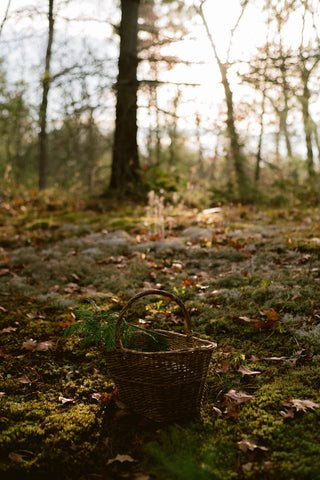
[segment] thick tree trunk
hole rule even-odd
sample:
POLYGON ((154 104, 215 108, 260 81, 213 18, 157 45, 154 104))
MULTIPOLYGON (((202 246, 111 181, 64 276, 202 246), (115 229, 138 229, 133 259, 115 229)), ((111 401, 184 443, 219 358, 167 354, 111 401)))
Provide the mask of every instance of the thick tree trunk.
POLYGON ((54 0, 49 0, 48 21, 48 38, 45 62, 45 69, 42 80, 42 100, 39 113, 39 124, 40 128, 39 137, 39 189, 44 189, 47 185, 47 114, 48 98, 51 80, 50 77, 50 68, 52 47, 54 30, 54 18, 53 14, 54 0))
POLYGON ((120 52, 118 65, 119 67, 117 87, 116 123, 115 130, 110 188, 122 192, 133 190, 140 179, 140 170, 137 141, 137 64, 138 20, 138 12, 140 0, 121 0, 122 15, 120 29, 120 52))

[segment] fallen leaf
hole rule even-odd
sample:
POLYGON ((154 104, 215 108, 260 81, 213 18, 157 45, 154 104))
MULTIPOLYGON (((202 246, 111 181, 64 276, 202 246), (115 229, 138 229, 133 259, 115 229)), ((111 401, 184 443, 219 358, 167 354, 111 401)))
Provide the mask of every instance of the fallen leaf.
POLYGON ((248 472, 252 470, 253 464, 252 462, 248 462, 248 463, 242 465, 242 470, 246 472, 248 472))
POLYGON ((30 319, 45 319, 45 316, 37 314, 36 312, 30 312, 25 315, 30 319))
POLYGON ((241 365, 240 366, 238 369, 238 373, 239 371, 242 375, 242 377, 246 376, 246 375, 250 376, 251 375, 258 375, 262 373, 259 371, 253 371, 248 368, 248 367, 241 365))
POLYGON ((147 474, 140 473, 136 473, 133 477, 133 480, 149 480, 150 478, 151 477, 147 474))
POLYGON ((239 319, 246 322, 252 322, 255 320, 248 318, 250 317, 244 316, 238 316, 240 317, 236 317, 239 319))
POLYGON ((20 383, 26 384, 30 384, 32 383, 30 379, 29 380, 28 376, 24 375, 22 376, 18 379, 20 383))
POLYGON ((222 411, 218 408, 217 407, 213 407, 213 411, 215 411, 219 417, 222 417, 223 415, 222 411))
POLYGON ((215 368, 215 372, 218 373, 225 373, 229 370, 230 364, 230 359, 228 359, 226 360, 220 364, 220 366, 215 368))
POLYGON ((281 357, 266 357, 261 360, 272 361, 281 361, 287 359, 287 357, 283 356, 281 357))
POLYGON ((21 463, 25 461, 25 456, 14 452, 10 452, 8 456, 10 460, 11 460, 17 463, 21 463))
POLYGON ((284 411, 280 411, 280 415, 284 418, 294 418, 294 412, 293 408, 289 408, 291 409, 284 411))
POLYGON ((7 311, 4 307, 0 306, 0 311, 5 312, 3 313, 8 313, 8 309, 7 311))
POLYGON ((5 394, 5 392, 0 392, 0 400, 5 394))
POLYGON ((28 341, 23 342, 22 347, 23 348, 30 351, 35 349, 37 345, 37 341, 32 339, 26 340, 28 341))
POLYGON ((39 351, 45 351, 54 349, 55 345, 56 344, 52 341, 51 340, 47 341, 39 342, 36 347, 36 350, 39 351))
POLYGON ((268 451, 268 448, 263 446, 260 446, 252 442, 251 442, 247 439, 242 439, 241 441, 237 442, 239 449, 244 452, 247 452, 248 450, 253 451, 257 449, 263 450, 264 451, 268 451))
POLYGON ((268 320, 275 321, 277 321, 281 319, 281 316, 272 308, 269 309, 263 312, 264 313, 262 314, 266 316, 268 320))
POLYGON ((232 389, 229 392, 224 395, 226 398, 237 405, 241 405, 241 404, 249 402, 252 400, 254 400, 255 396, 253 395, 249 395, 245 393, 240 391, 238 393, 236 390, 232 389))
POLYGON ((75 403, 75 400, 74 399, 66 398, 62 396, 59 396, 59 400, 58 398, 59 402, 61 402, 62 404, 69 403, 75 403))
POLYGON ((315 403, 311 400, 289 399, 284 402, 283 403, 284 406, 294 408, 297 410, 295 411, 301 411, 306 412, 307 409, 311 409, 320 408, 320 404, 315 403))
POLYGON ((121 462, 119 463, 128 462, 134 462, 135 460, 129 455, 124 455, 118 454, 115 458, 111 459, 108 460, 107 465, 109 465, 115 462, 121 462))
POLYGON ((99 401, 101 397, 101 394, 99 393, 95 393, 91 395, 91 398, 95 400, 99 401))
POLYGON ((17 327, 9 327, 2 329, 0 332, 0 334, 4 333, 8 333, 13 332, 17 330, 17 327))

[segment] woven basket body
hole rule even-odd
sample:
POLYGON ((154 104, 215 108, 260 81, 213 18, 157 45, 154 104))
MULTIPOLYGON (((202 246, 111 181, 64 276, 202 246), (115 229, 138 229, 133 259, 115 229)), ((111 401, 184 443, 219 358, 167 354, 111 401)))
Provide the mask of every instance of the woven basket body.
MULTIPOLYGON (((153 331, 164 336, 167 342, 168 350, 161 352, 148 352, 131 350, 123 348, 119 336, 116 332, 116 350, 107 353, 107 363, 110 374, 118 388, 120 399, 131 409, 155 421, 172 421, 190 417, 199 413, 203 396, 208 369, 213 351, 216 347, 215 343, 193 337, 190 327, 190 317, 185 318, 185 323, 187 330, 187 334, 181 334, 159 330, 153 331)), ((175 300, 183 308, 183 312, 186 316, 185 307, 177 297, 170 293, 160 290, 146 290, 132 298, 121 312, 118 321, 119 328, 124 313, 136 299, 149 294, 160 294, 175 300)))

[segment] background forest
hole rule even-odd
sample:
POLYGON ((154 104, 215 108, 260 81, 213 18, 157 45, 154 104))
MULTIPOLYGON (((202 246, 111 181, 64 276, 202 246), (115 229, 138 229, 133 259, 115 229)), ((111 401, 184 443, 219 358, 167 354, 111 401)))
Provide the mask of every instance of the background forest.
POLYGON ((0 180, 3 193, 26 188, 31 191, 57 186, 83 194, 99 195, 111 191, 122 195, 131 191, 144 193, 149 190, 180 191, 190 202, 203 201, 206 206, 226 200, 265 201, 281 205, 292 197, 301 201, 317 202, 320 146, 319 133, 320 111, 319 105, 320 39, 319 4, 317 0, 229 0, 225 2, 178 0, 111 1, 59 0, 37 1, 9 0, 2 2, 0 13, 0 180), (131 105, 125 111, 123 105, 131 105))

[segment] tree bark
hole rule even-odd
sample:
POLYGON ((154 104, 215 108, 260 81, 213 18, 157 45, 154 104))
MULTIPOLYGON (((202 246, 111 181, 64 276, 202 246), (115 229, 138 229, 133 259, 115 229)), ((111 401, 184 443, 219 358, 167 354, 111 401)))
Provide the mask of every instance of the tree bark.
POLYGON ((230 142, 230 146, 231 154, 233 159, 239 194, 241 198, 245 198, 248 193, 248 179, 245 173, 245 157, 243 153, 235 123, 233 99, 233 96, 227 74, 227 64, 223 64, 221 61, 207 23, 202 7, 203 2, 202 1, 199 11, 202 20, 206 30, 207 35, 212 47, 219 69, 224 90, 227 109, 227 122, 226 120, 228 137, 230 142))
POLYGON ((118 65, 119 70, 118 74, 117 89, 116 120, 113 151, 112 169, 110 183, 110 188, 119 192, 133 191, 135 187, 140 181, 140 167, 138 154, 137 137, 137 88, 138 90, 137 73, 138 13, 140 0, 121 0, 121 8, 122 14, 120 28, 120 51, 118 65))
POLYGON ((45 70, 42 79, 42 101, 40 106, 39 117, 40 132, 39 133, 39 190, 46 188, 47 184, 47 115, 48 99, 51 81, 50 74, 50 69, 52 49, 54 29, 54 16, 53 14, 54 0, 49 0, 48 21, 48 37, 45 61, 45 70))
POLYGON ((306 78, 303 90, 303 95, 301 99, 302 110, 305 138, 307 153, 307 167, 309 178, 314 177, 314 160, 312 144, 312 120, 309 111, 309 103, 311 95, 308 86, 308 81, 306 78))

